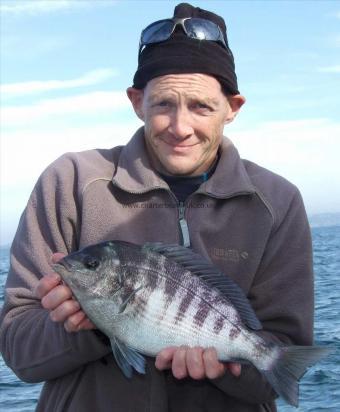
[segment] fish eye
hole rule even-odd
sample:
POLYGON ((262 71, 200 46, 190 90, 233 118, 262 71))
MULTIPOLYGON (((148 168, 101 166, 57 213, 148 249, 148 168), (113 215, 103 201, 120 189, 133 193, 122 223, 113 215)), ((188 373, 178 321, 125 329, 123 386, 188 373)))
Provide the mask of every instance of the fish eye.
POLYGON ((90 256, 86 256, 84 262, 85 267, 92 270, 97 268, 99 265, 99 260, 94 257, 90 256))

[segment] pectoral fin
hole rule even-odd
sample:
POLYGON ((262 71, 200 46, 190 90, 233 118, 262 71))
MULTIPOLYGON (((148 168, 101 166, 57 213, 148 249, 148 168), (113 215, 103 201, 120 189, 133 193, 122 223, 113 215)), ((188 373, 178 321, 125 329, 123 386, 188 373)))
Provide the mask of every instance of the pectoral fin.
POLYGON ((118 313, 120 314, 124 312, 128 303, 135 294, 139 291, 143 289, 143 286, 141 286, 135 290, 132 291, 127 297, 121 305, 118 313))
POLYGON ((132 378, 134 368, 138 373, 145 374, 145 364, 146 362, 144 357, 138 352, 134 349, 128 346, 117 339, 112 337, 111 342, 112 351, 118 365, 124 374, 128 378, 132 378))

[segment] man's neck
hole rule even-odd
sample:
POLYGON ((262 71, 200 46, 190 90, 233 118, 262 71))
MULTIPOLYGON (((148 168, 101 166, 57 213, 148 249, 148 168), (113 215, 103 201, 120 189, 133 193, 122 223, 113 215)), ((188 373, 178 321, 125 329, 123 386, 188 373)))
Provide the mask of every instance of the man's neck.
POLYGON ((169 186, 171 190, 175 195, 180 202, 185 202, 186 198, 196 191, 201 185, 211 177, 215 170, 217 166, 219 155, 218 155, 213 163, 210 167, 205 173, 195 176, 171 175, 159 173, 163 179, 169 186))

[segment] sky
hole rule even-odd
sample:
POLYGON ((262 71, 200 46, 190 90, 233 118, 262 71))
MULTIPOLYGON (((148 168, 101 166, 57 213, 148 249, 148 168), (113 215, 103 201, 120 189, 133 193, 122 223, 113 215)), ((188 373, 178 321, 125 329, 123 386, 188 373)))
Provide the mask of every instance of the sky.
MULTIPOLYGON (((2 0, 0 4, 1 19, 0 64, 0 128, 1 182, 0 205, 0 244, 11 243, 21 214, 38 177, 51 162, 65 152, 116 146, 127 142, 141 123, 136 117, 126 96, 125 89, 130 86, 136 69, 139 37, 142 29, 155 20, 171 17, 178 1, 162 0, 147 1, 75 0, 2 0)), ((234 142, 242 157, 253 161, 285 177, 298 186, 303 196, 308 214, 340 212, 340 1, 255 1, 207 1, 192 1, 192 5, 207 9, 223 16, 227 25, 229 44, 234 54, 240 91, 247 100, 236 120, 225 128, 225 134, 234 142)))

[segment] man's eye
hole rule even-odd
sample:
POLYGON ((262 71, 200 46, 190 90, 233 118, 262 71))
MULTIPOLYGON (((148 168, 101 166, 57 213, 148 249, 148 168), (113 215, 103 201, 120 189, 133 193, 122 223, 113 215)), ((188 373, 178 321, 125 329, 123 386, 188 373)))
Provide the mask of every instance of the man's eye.
POLYGON ((211 109, 208 105, 204 103, 196 102, 197 103, 193 103, 195 104, 193 105, 195 109, 206 110, 211 110, 211 109))
POLYGON ((170 102, 166 100, 163 100, 159 101, 155 101, 152 105, 152 107, 168 107, 170 106, 170 102))
POLYGON ((156 104, 160 107, 166 107, 170 106, 170 102, 168 101, 161 101, 156 104))

